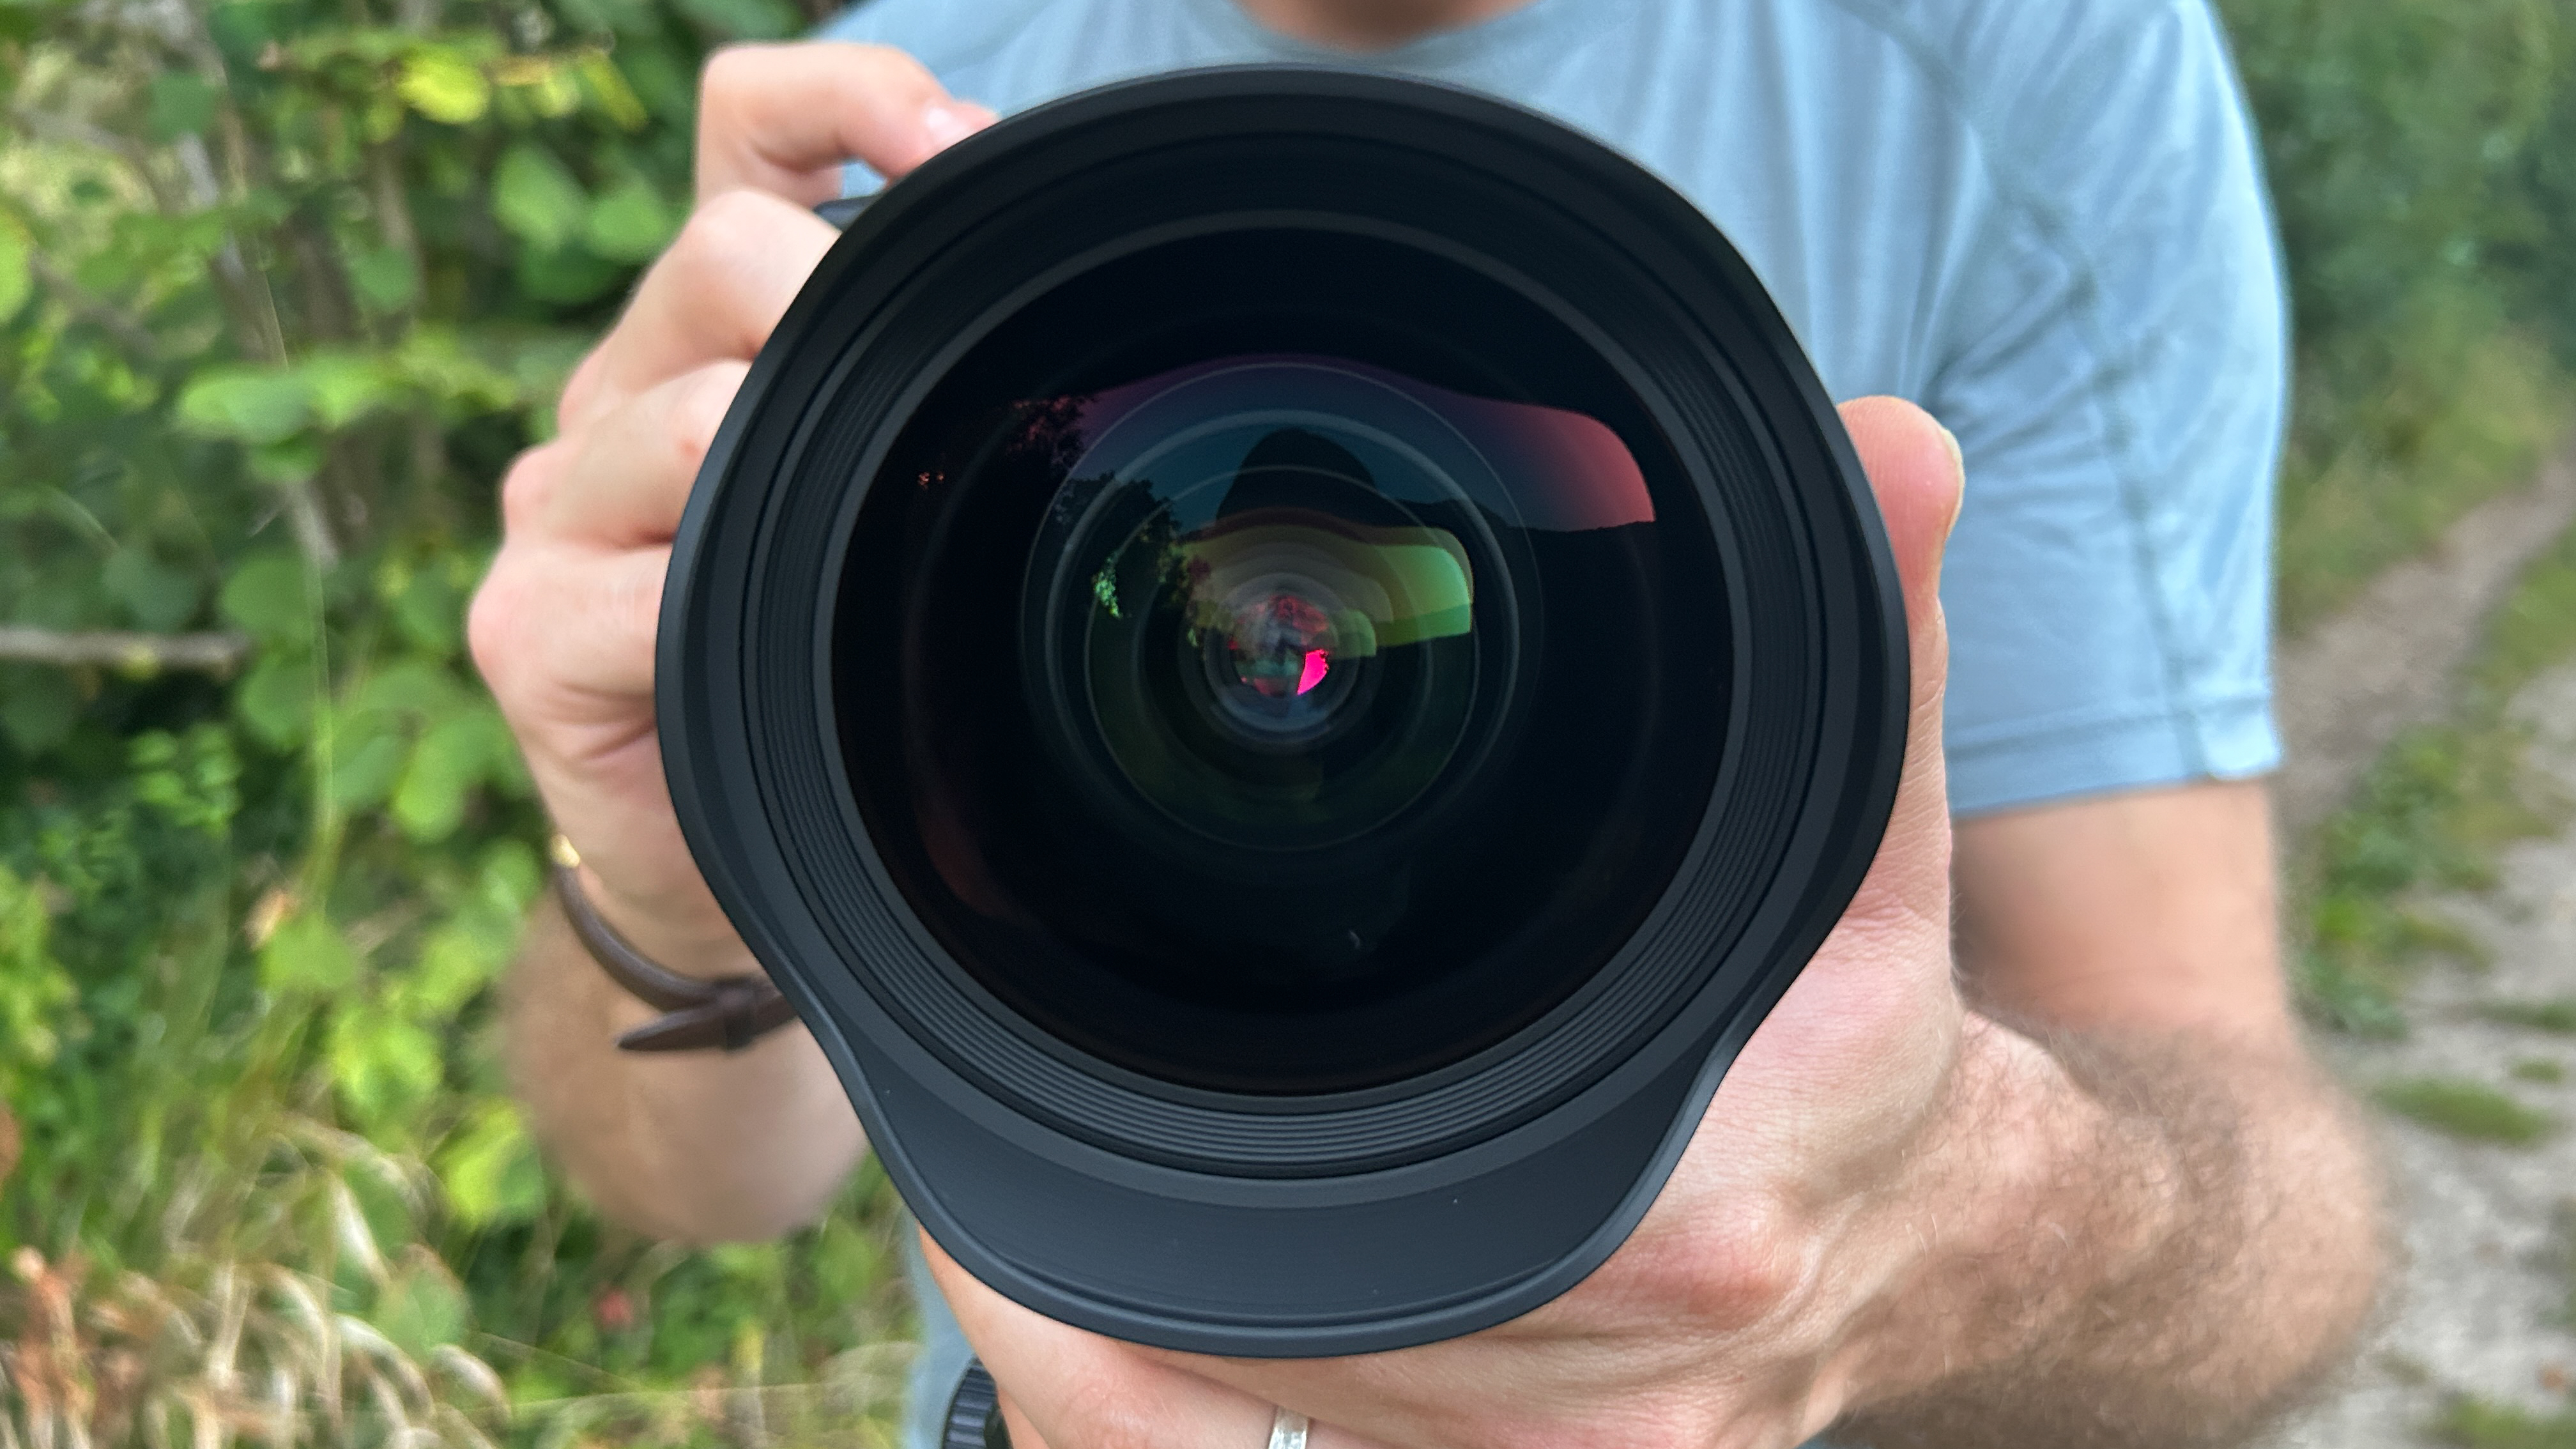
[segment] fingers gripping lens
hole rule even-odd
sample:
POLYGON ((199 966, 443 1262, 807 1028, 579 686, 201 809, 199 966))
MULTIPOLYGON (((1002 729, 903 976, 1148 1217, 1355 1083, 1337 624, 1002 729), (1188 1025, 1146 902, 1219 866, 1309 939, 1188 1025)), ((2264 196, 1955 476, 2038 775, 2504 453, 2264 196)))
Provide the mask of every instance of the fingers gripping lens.
POLYGON ((765 346, 713 447, 674 548, 657 656, 657 720, 675 808, 708 882, 841 1074, 888 1172, 931 1235, 977 1278, 1063 1322, 1182 1350, 1252 1355, 1357 1354, 1470 1331, 1532 1309, 1598 1266, 1643 1213, 1732 1057, 1851 898, 1886 818, 1902 753, 1906 673, 1900 596, 1867 488, 1828 400, 1750 271, 1686 201, 1582 135, 1487 99, 1386 78, 1290 67, 1163 77, 1012 116, 924 163, 859 214, 765 346))

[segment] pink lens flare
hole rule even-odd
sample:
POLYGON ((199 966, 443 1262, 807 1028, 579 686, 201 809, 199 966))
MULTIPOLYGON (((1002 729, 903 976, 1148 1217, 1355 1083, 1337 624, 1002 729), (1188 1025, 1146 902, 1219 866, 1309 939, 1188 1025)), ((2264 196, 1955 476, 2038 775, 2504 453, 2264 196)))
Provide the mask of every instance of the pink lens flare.
POLYGON ((1327 650, 1307 650, 1297 688, 1299 696, 1309 692, 1322 682, 1328 670, 1329 662, 1327 650))

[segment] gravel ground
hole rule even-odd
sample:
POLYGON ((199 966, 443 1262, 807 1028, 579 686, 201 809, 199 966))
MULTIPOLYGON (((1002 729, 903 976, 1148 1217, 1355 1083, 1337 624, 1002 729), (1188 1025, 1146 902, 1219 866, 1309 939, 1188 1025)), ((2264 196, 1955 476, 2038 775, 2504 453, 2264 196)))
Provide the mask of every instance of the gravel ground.
MULTIPOLYGON (((2489 1004, 2576 996, 2576 824, 2554 838, 2522 842, 2505 853, 2496 890, 2444 899, 2439 908, 2489 949, 2491 965, 2429 969, 2407 995, 2408 1037, 2393 1043, 2327 1042, 2330 1055, 2358 1091, 2399 1076, 2441 1076, 2483 1082, 2559 1118, 2561 1131, 2529 1148, 2472 1143, 2383 1114, 2384 1135, 2400 1208, 2406 1260, 2385 1320, 2368 1349, 2327 1399, 2275 1436, 2279 1449, 2365 1449, 2421 1445, 2446 1396, 2462 1392, 2544 1414, 2567 1410, 2576 1349, 2569 1311, 2576 1305, 2576 1037, 2499 1024, 2480 1011, 2489 1004), (2531 1061, 2556 1063, 2563 1080, 2554 1084, 2513 1078, 2511 1068, 2531 1061)), ((2576 794, 2576 662, 2536 679, 2515 701, 2514 713, 2533 730, 2533 761, 2576 794)))

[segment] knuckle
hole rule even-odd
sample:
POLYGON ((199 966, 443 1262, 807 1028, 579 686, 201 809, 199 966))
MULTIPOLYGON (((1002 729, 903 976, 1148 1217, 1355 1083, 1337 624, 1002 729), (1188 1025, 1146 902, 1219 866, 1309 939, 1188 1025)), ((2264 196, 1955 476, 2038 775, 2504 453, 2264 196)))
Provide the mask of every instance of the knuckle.
POLYGON ((523 608, 515 576, 506 551, 476 589, 467 609, 466 630, 469 653, 497 700, 505 696, 521 632, 519 622, 523 608))
POLYGON ((1747 1328, 1768 1320, 1796 1297, 1807 1276, 1797 1250, 1780 1234, 1770 1232, 1719 1235, 1693 1255, 1682 1277, 1684 1304, 1699 1320, 1729 1329, 1747 1328))
POLYGON ((500 488, 500 504, 505 531, 516 531, 532 527, 542 515, 557 469, 555 460, 558 444, 548 444, 521 452, 505 473, 500 488))
MULTIPOLYGON (((584 355, 567 378, 557 402, 556 419, 558 431, 569 431, 588 406, 601 384, 601 379, 607 367, 608 342, 604 342, 584 355)), ((610 342, 616 337, 612 331, 610 342)))
POLYGON ((731 108, 738 98, 752 93, 758 84, 774 47, 750 43, 734 43, 719 47, 710 54, 701 68, 699 88, 702 115, 712 115, 731 108))
POLYGON ((729 361, 709 365, 694 375, 682 396, 666 417, 673 457, 682 476, 693 475, 706 456, 749 369, 747 364, 729 361))
POLYGON ((719 280, 734 269, 737 259, 757 251, 778 229, 779 213, 789 205, 755 189, 733 188, 711 195, 692 215, 672 249, 680 264, 695 272, 706 272, 719 280))
POLYGON ((1777 1316, 1799 1298, 1813 1276, 1803 1243, 1788 1227, 1777 1208, 1745 1214, 1719 1231, 1691 1231, 1661 1245, 1648 1272, 1648 1293, 1659 1310, 1713 1332, 1735 1332, 1752 1328, 1777 1316))

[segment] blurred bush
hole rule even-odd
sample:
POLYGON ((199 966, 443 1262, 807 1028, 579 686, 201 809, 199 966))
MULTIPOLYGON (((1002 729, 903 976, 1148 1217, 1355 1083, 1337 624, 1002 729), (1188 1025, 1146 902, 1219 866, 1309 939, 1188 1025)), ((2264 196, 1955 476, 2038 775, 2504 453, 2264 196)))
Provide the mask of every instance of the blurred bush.
POLYGON ((0 1294, 6 1442, 458 1442, 598 1433, 669 1443, 818 1424, 865 1443, 891 1393, 903 1307, 885 1274, 892 1205, 878 1181, 854 1187, 853 1210, 783 1246, 692 1254, 620 1237, 549 1184, 495 1075, 487 996, 539 884, 539 818, 509 737, 462 656, 460 612, 492 546, 492 480, 539 430, 566 369, 685 212, 693 76, 705 46, 727 36, 788 34, 811 18, 769 0, 364 0, 0 2, 0 396, 0 714, 0 1085, 22 1143, 0 1218, 15 1285, 0 1294))
MULTIPOLYGON (((893 1202, 871 1174, 830 1222, 783 1245, 689 1253, 620 1236, 548 1181, 493 1073, 489 989, 539 882, 539 816, 505 734, 461 655, 460 609, 493 543, 492 480, 535 435, 566 367, 683 214, 691 80, 708 44, 791 33, 815 15, 769 0, 4 0, 0 8, 0 1005, 0 1256, 0 1443, 296 1443, 881 1440, 905 1310, 889 1273, 893 1202)), ((2304 618, 2482 493, 2521 476, 2556 425, 2559 356, 2576 355, 2576 100, 2566 0, 2226 0, 2268 142, 2304 337, 2298 418, 2283 508, 2284 608, 2304 618)))
POLYGON ((2566 0, 2220 0, 2265 141, 2299 337, 2296 409, 2279 513, 2281 622, 2295 631, 2387 564, 2419 548, 2477 499, 2524 480, 2563 430, 2569 396, 2562 367, 2576 355, 2576 6, 2566 0))

